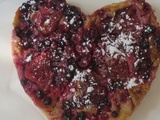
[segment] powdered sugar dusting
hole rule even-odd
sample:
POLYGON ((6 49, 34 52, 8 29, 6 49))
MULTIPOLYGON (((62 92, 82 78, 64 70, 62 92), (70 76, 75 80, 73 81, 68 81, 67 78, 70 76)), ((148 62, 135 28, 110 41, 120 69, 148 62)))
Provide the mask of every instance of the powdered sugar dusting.
POLYGON ((75 21, 75 17, 76 18, 74 15, 73 17, 70 21, 69 23, 72 25, 75 21))
MULTIPOLYGON (((121 32, 119 36, 118 34, 118 36, 114 41, 109 37, 111 36, 106 36, 100 39, 105 40, 105 42, 103 42, 103 47, 104 45, 107 46, 105 50, 106 52, 110 54, 111 57, 116 58, 117 58, 118 55, 125 56, 126 56, 126 52, 128 54, 132 53, 134 48, 132 44, 134 44, 135 43, 133 39, 131 31, 130 33, 125 33, 121 32)), ((103 53, 104 55, 104 52, 103 53)))
POLYGON ((32 55, 29 55, 26 59, 26 60, 24 61, 29 62, 32 60, 32 55))
POLYGON ((125 56, 125 54, 124 54, 119 50, 115 47, 111 45, 108 45, 106 51, 110 53, 109 54, 114 58, 117 58, 118 54, 119 55, 125 56))
POLYGON ((137 59, 134 64, 134 67, 137 67, 138 63, 141 62, 141 59, 137 59))
POLYGON ((133 87, 138 85, 136 82, 137 78, 132 78, 126 83, 125 84, 127 89, 131 89, 133 87))
MULTIPOLYGON (((80 94, 77 92, 74 93, 72 99, 75 104, 78 108, 82 107, 84 104, 87 109, 91 104, 92 106, 91 96, 90 92, 94 91, 93 90, 93 88, 92 87, 88 87, 88 88, 87 91, 83 90, 79 90, 79 91, 83 91, 84 92, 83 96, 82 93, 80 94), (90 91, 91 89, 93 91, 90 91), (90 90, 88 91, 89 88, 90 90)), ((73 89, 74 88, 70 89, 73 90, 73 89)))
POLYGON ((77 108, 79 108, 85 105, 86 108, 90 107, 93 104, 91 100, 91 93, 94 92, 95 89, 96 91, 95 86, 97 86, 97 83, 95 83, 95 80, 93 76, 89 75, 90 73, 91 75, 91 70, 89 69, 82 71, 80 71, 76 69, 76 74, 73 79, 69 86, 70 87, 70 91, 72 94, 72 99, 77 108))
POLYGON ((87 88, 87 93, 92 93, 90 92, 94 91, 94 88, 91 86, 87 88))
POLYGON ((76 71, 76 75, 74 76, 73 81, 86 81, 86 75, 91 71, 89 69, 85 71, 79 71, 77 68, 76 71))
POLYGON ((76 92, 75 88, 71 88, 70 91, 74 93, 76 92))
POLYGON ((92 104, 91 99, 89 94, 84 95, 83 97, 78 95, 79 94, 74 94, 73 99, 74 104, 75 103, 78 108, 82 107, 80 106, 86 105, 86 109, 88 107, 90 107, 88 106, 92 104))
POLYGON ((108 24, 108 25, 103 24, 103 26, 106 31, 101 35, 101 39, 103 46, 101 50, 104 56, 107 53, 109 56, 116 59, 118 56, 122 56, 122 58, 124 58, 130 55, 131 53, 136 52, 134 46, 137 40, 137 38, 135 38, 135 36, 140 35, 142 28, 143 30, 143 26, 136 22, 135 24, 134 18, 131 18, 130 15, 128 15, 126 11, 122 12, 120 14, 121 17, 117 19, 118 18, 113 17, 109 23, 108 24), (108 26, 107 28, 106 30, 106 26, 108 26), (129 31, 131 32, 128 32, 129 31), (108 47, 105 47, 106 46, 108 47))
POLYGON ((49 25, 51 21, 51 19, 49 18, 47 19, 46 19, 44 23, 45 25, 49 25))
POLYGON ((128 89, 132 89, 134 87, 144 83, 144 80, 140 78, 133 77, 131 78, 126 82, 124 84, 125 87, 123 88, 128 89))

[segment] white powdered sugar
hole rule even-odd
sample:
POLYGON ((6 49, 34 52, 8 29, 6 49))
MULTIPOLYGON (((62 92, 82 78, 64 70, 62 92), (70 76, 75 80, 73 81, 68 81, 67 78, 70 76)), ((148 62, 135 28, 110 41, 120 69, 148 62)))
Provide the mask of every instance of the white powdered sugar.
MULTIPOLYGON (((136 84, 137 78, 133 77, 134 78, 130 78, 128 82, 127 80, 126 84, 125 82, 124 85, 126 89, 131 89, 139 84, 137 82, 136 84)), ((143 80, 141 79, 139 81, 141 85, 143 82, 143 80)))
POLYGON ((72 25, 75 21, 76 16, 74 16, 70 21, 69 23, 72 25))
POLYGON ((86 108, 90 106, 92 104, 91 97, 91 93, 94 92, 95 88, 93 87, 97 85, 98 84, 94 82, 94 78, 92 77, 87 78, 89 77, 85 77, 92 72, 90 71, 92 70, 88 69, 83 71, 82 72, 76 69, 76 74, 69 86, 70 86, 70 93, 71 91, 73 96, 72 99, 73 101, 78 108, 79 108, 84 105, 86 105, 86 108), (76 82, 76 84, 76 86, 72 86, 75 85, 72 83, 76 82), (79 82, 76 81, 81 81, 79 82), (88 83, 89 80, 89 85, 88 83))
POLYGON ((88 108, 92 103, 91 99, 90 94, 85 94, 87 95, 82 96, 78 94, 74 94, 72 100, 73 98, 73 102, 77 105, 76 106, 79 108, 84 105, 86 105, 86 108, 88 108))
MULTIPOLYGON (((102 54, 102 55, 106 55, 106 53, 111 57, 116 59, 120 54, 121 58, 124 58, 134 52, 136 52, 134 46, 137 40, 136 36, 140 35, 141 31, 143 28, 144 27, 137 23, 135 23, 134 19, 133 19, 125 12, 121 12, 120 16, 121 16, 120 20, 119 18, 117 19, 113 17, 108 26, 108 29, 106 30, 106 25, 103 25, 103 26, 106 31, 106 32, 103 33, 101 37, 101 39, 103 46, 101 50, 102 54)), ((149 30, 150 29, 146 30, 149 31, 149 30)))
POLYGON ((67 42, 66 37, 64 37, 61 39, 65 42, 67 42))
POLYGON ((103 42, 103 46, 107 46, 105 50, 103 48, 102 51, 104 55, 104 51, 105 51, 110 54, 111 57, 116 58, 117 58, 118 55, 124 56, 125 58, 126 54, 129 54, 133 52, 134 46, 132 44, 136 43, 133 41, 132 33, 131 32, 127 33, 124 33, 122 31, 114 41, 108 36, 106 36, 100 39, 105 40, 105 42, 103 42))
POLYGON ((73 102, 77 104, 75 105, 79 108, 83 105, 78 96, 79 95, 74 95, 73 98, 73 102))
POLYGON ((63 21, 63 24, 67 26, 65 27, 69 27, 69 24, 65 21, 63 21))
POLYGON ((139 79, 140 84, 143 84, 144 83, 143 79, 139 79))
POLYGON ((87 93, 90 93, 94 91, 94 88, 91 86, 87 88, 87 93))
POLYGON ((47 19, 46 19, 44 23, 45 25, 49 25, 51 21, 51 19, 49 18, 47 19))
POLYGON ((71 88, 70 90, 73 94, 74 93, 76 92, 75 88, 71 88))
POLYGON ((126 88, 128 89, 132 89, 131 88, 138 85, 136 82, 137 79, 135 78, 131 78, 126 84, 126 88))
POLYGON ((125 56, 125 54, 123 53, 115 47, 110 45, 108 45, 106 51, 110 53, 109 54, 114 58, 117 58, 118 54, 119 55, 125 56))
POLYGON ((76 74, 73 79, 73 81, 86 81, 86 75, 89 75, 87 74, 91 72, 89 69, 84 71, 80 71, 76 69, 76 74))
POLYGON ((141 30, 143 27, 139 25, 134 26, 136 27, 136 30, 141 30))
POLYGON ((127 20, 131 21, 129 20, 131 20, 130 16, 126 14, 126 16, 125 16, 127 20))
POLYGON ((138 67, 136 66, 140 63, 138 62, 141 62, 141 59, 137 59, 134 63, 134 67, 138 67))
POLYGON ((82 51, 82 53, 89 53, 89 50, 86 46, 82 51))
POLYGON ((121 18, 120 23, 123 23, 125 21, 122 19, 121 18))
POLYGON ((29 62, 32 60, 32 55, 28 55, 30 56, 27 56, 26 60, 24 61, 29 62))
POLYGON ((85 105, 89 105, 92 104, 90 97, 91 96, 87 94, 87 96, 86 94, 83 98, 84 102, 85 105))
POLYGON ((70 71, 73 71, 74 69, 73 65, 70 65, 68 66, 70 71))

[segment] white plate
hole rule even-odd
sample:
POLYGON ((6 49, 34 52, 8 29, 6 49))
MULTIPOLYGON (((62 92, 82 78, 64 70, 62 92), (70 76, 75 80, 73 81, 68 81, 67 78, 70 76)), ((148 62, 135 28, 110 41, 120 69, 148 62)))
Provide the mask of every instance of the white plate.
MULTIPOLYGON (((22 2, 25 2, 25 0, 0 0, 0 78, 0 120, 45 120, 45 119, 40 112, 33 104, 31 100, 27 97, 19 83, 17 76, 17 74, 12 61, 11 48, 10 41, 11 43, 11 37, 12 23, 16 9, 20 6, 22 2)), ((160 73, 160 69, 157 74, 157 76, 152 86, 150 91, 142 102, 138 109, 136 110, 129 120, 159 120, 160 118, 160 93, 159 95, 160 87, 160 73)), ((110 0, 112 1, 106 0, 68 0, 68 2, 72 4, 77 5, 81 8, 84 13, 89 14, 93 12, 95 10, 105 5, 106 4, 115 2, 119 2, 122 0, 110 0)), ((153 7, 155 9, 158 20, 160 21, 160 9, 159 4, 160 6, 160 1, 158 0, 148 0, 148 1, 153 7)))

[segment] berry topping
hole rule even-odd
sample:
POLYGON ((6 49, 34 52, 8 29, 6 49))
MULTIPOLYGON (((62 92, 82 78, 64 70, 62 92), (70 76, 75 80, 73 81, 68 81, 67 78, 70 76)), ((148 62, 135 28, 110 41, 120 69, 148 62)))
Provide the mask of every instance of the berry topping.
POLYGON ((147 25, 146 27, 145 25, 144 32, 145 36, 147 36, 155 32, 156 30, 156 28, 152 25, 147 25))
POLYGON ((90 63, 90 58, 87 56, 85 57, 80 58, 79 62, 78 60, 78 65, 82 68, 86 68, 90 63))
POLYGON ((111 105, 110 101, 106 98, 102 98, 104 99, 99 100, 98 104, 98 108, 100 109, 104 109, 107 105, 109 107, 111 105))
POLYGON ((27 82, 27 80, 21 80, 21 84, 24 88, 26 86, 27 82))
POLYGON ((45 105, 51 105, 52 101, 53 100, 49 97, 45 97, 47 98, 44 98, 43 103, 45 105))
POLYGON ((19 22, 15 22, 15 27, 13 33, 16 38, 13 42, 13 50, 14 60, 21 83, 25 91, 32 99, 38 107, 42 108, 47 114, 51 120, 108 120, 110 116, 113 119, 119 119, 122 110, 127 114, 137 106, 135 101, 141 101, 140 94, 145 94, 148 89, 142 86, 150 85, 150 84, 155 76, 154 72, 157 68, 159 57, 158 57, 160 49, 160 28, 158 28, 151 18, 149 10, 151 10, 150 6, 142 0, 131 0, 130 2, 126 1, 127 5, 121 5, 124 7, 118 7, 116 3, 113 10, 109 7, 99 9, 90 16, 84 15, 78 7, 67 4, 65 0, 30 0, 27 2, 22 4, 18 10, 16 18, 19 22), (140 4, 136 4, 133 2, 140 2, 140 4))
POLYGON ((114 118, 118 117, 118 112, 116 111, 112 111, 112 115, 114 118))
POLYGON ((72 119, 72 115, 71 112, 65 112, 63 115, 63 119, 66 120, 71 120, 72 119))
POLYGON ((36 96, 41 99, 45 96, 44 92, 42 90, 38 90, 40 91, 37 91, 36 96))
POLYGON ((76 120, 86 120, 86 117, 85 112, 81 112, 80 114, 79 112, 76 118, 76 120))
POLYGON ((29 10, 31 6, 29 4, 25 3, 24 2, 20 8, 20 11, 24 13, 27 12, 29 11, 27 10, 29 10))
POLYGON ((63 104, 62 109, 67 110, 65 111, 70 110, 74 107, 74 103, 70 101, 65 101, 63 104))
POLYGON ((80 11, 74 6, 66 6, 66 9, 64 14, 66 19, 69 24, 70 25, 71 25, 73 29, 76 29, 80 27, 80 25, 81 27, 83 23, 83 19, 80 11))

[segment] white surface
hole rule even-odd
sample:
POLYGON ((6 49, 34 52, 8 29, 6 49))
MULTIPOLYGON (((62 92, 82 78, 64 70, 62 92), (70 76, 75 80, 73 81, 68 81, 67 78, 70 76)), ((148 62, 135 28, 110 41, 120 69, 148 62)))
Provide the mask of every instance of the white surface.
MULTIPOLYGON (((44 120, 44 118, 41 114, 39 110, 34 106, 31 100, 27 97, 19 83, 15 69, 12 61, 11 48, 11 37, 12 23, 14 15, 16 10, 20 4, 26 0, 0 0, 0 78, 0 120, 44 120)), ((160 93, 159 95, 160 87, 160 69, 157 74, 156 80, 154 81, 150 91, 142 102, 138 109, 136 110, 129 120, 160 120, 160 93)), ((105 5, 105 4, 122 1, 123 0, 110 0, 112 1, 106 0, 67 0, 72 4, 77 5, 81 7, 82 11, 88 14, 92 13, 95 10, 105 5)), ((160 21, 160 9, 159 4, 160 6, 160 1, 158 0, 148 0, 148 1, 153 7, 155 9, 158 20, 160 21)))

